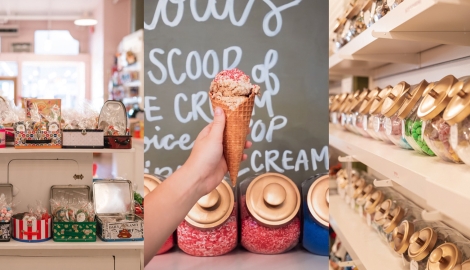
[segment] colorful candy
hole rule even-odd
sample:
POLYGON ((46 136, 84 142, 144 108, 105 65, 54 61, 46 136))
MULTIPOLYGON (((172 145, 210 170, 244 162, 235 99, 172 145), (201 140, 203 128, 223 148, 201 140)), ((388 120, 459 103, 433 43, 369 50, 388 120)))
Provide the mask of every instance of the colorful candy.
POLYGON ((422 120, 418 119, 416 120, 406 119, 405 122, 405 137, 407 141, 413 148, 415 150, 418 152, 426 154, 430 156, 435 156, 434 152, 430 149, 424 140, 422 136, 422 120))
POLYGON ((460 163, 462 162, 451 146, 449 141, 450 135, 450 127, 448 123, 444 121, 441 114, 433 119, 429 120, 424 123, 424 139, 427 144, 432 151, 439 157, 444 160, 449 162, 460 163))

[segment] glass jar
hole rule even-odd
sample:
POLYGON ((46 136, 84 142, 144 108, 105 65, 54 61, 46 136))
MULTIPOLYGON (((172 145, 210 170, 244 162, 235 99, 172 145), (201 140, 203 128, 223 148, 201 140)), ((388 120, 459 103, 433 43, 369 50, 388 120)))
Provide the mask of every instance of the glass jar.
MULTIPOLYGON (((155 189, 166 179, 164 176, 158 175, 144 174, 144 186, 145 188, 144 193, 144 197, 155 189)), ((174 234, 172 233, 169 237, 165 242, 161 248, 157 251, 157 255, 162 254, 167 252, 173 248, 175 244, 174 234)))
POLYGON ((385 197, 382 190, 377 189, 373 192, 368 196, 367 195, 366 201, 363 208, 363 216, 368 226, 372 226, 372 224, 374 221, 375 213, 377 209, 377 206, 381 204, 384 201, 385 197))
POLYGON ((372 137, 367 130, 368 129, 367 122, 369 115, 370 108, 375 98, 379 92, 379 91, 376 87, 376 89, 370 91, 368 94, 361 103, 359 108, 358 111, 358 115, 356 116, 355 123, 353 123, 356 127, 358 132, 363 136, 366 137, 372 137))
POLYGON ((359 195, 356 199, 355 204, 356 204, 355 209, 359 214, 362 218, 364 215, 364 206, 368 200, 369 196, 375 191, 373 186, 372 184, 368 184, 362 188, 359 195))
POLYGON ((353 178, 352 176, 352 181, 348 183, 348 187, 346 197, 346 202, 353 210, 356 206, 356 202, 355 204, 356 199, 366 184, 364 179, 361 177, 357 177, 353 178))
POLYGON ((391 6, 390 5, 390 10, 392 10, 398 6, 398 5, 404 1, 405 0, 395 0, 391 6))
POLYGON ((336 125, 340 125, 341 117, 341 113, 339 112, 342 104, 343 104, 348 96, 347 92, 342 94, 337 96, 334 100, 332 105, 330 109, 330 116, 332 124, 336 125))
POLYGON ((395 86, 390 92, 385 99, 382 108, 382 113, 385 117, 384 122, 385 127, 386 135, 392 143, 404 149, 412 149, 410 145, 408 144, 404 135, 402 123, 401 119, 399 119, 398 114, 400 108, 403 104, 405 100, 405 94, 410 90, 410 86, 407 82, 402 81, 395 86))
POLYGON ((412 87, 409 94, 405 94, 405 101, 399 112, 399 118, 402 119, 404 130, 405 139, 412 148, 419 153, 424 154, 431 156, 435 156, 434 152, 430 149, 424 140, 422 136, 422 124, 423 122, 417 115, 418 108, 423 98, 423 94, 425 93, 434 87, 434 83, 429 84, 424 80, 418 84, 412 87))
POLYGON ((387 137, 385 128, 384 124, 385 116, 381 114, 383 104, 385 99, 388 95, 392 88, 391 86, 387 86, 382 90, 380 91, 371 105, 370 114, 371 115, 368 120, 368 130, 373 130, 378 138, 383 141, 387 143, 391 143, 390 139, 387 137))
MULTIPOLYGON (((337 174, 336 180, 338 189, 338 193, 340 197, 346 200, 346 197, 350 195, 346 193, 348 193, 349 185, 349 181, 347 171, 343 169, 341 169, 337 174)), ((351 181, 354 183, 358 178, 358 172, 352 169, 351 174, 351 181)))
POLYGON ((222 255, 230 252, 237 246, 238 240, 237 211, 235 195, 229 179, 224 179, 212 192, 200 198, 190 211, 183 222, 177 227, 177 240, 179 248, 184 252, 190 255, 201 257, 222 255))
POLYGON ((299 242, 301 226, 299 209, 301 202, 300 193, 295 183, 290 179, 283 175, 275 173, 267 173, 260 175, 251 177, 246 179, 240 183, 241 235, 241 245, 250 252, 262 254, 277 254, 285 252, 295 247, 299 242))
POLYGON ((351 112, 351 130, 356 134, 368 137, 370 136, 365 131, 362 126, 363 116, 361 112, 361 107, 364 101, 368 102, 367 100, 368 98, 369 90, 363 90, 356 100, 355 105, 352 107, 351 112))
POLYGON ((459 248, 453 243, 444 243, 435 248, 431 253, 428 260, 427 265, 427 269, 432 270, 454 270, 456 266, 462 264, 462 254, 459 248))
POLYGON ((320 174, 306 180, 302 184, 303 216, 303 231, 302 244, 305 249, 314 254, 325 256, 329 254, 329 174, 320 174))
POLYGON ((374 0, 366 0, 363 5, 361 10, 362 14, 363 21, 366 27, 369 28, 373 23, 373 16, 371 11, 372 7, 375 2, 374 0))
POLYGON ((451 146, 455 151, 458 156, 465 164, 470 165, 470 110, 469 112, 470 104, 470 79, 464 79, 466 80, 461 80, 455 85, 451 91, 454 96, 449 103, 443 115, 444 120, 451 126, 450 133, 450 142, 451 146))
POLYGON ((443 118, 443 112, 451 98, 451 90, 458 81, 454 76, 448 75, 435 84, 433 88, 426 93, 418 109, 418 116, 423 120, 422 133, 425 141, 431 150, 440 158, 448 162, 461 163, 460 159, 454 150, 451 146, 449 141, 450 137, 450 126, 443 118))
POLYGON ((336 21, 336 23, 333 30, 335 37, 333 40, 336 50, 338 50, 347 43, 343 40, 343 39, 342 35, 345 27, 346 19, 347 18, 337 18, 336 21))
POLYGON ((348 42, 350 42, 353 38, 359 34, 361 30, 356 28, 358 27, 362 28, 362 26, 366 27, 361 22, 357 22, 358 16, 361 10, 360 6, 356 3, 350 2, 350 8, 348 12, 346 13, 346 17, 348 21, 346 22, 345 27, 347 31, 344 36, 344 39, 348 42))
POLYGON ((376 11, 374 15, 374 21, 376 22, 384 16, 390 11, 390 9, 387 3, 387 0, 378 0, 376 6, 376 11))

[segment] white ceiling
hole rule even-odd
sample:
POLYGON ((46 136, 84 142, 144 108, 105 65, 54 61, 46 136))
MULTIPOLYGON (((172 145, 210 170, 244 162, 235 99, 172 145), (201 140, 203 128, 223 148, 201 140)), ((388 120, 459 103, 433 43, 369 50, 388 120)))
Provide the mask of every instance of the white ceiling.
MULTIPOLYGON (((25 16, 29 15, 42 16, 79 16, 86 12, 91 14, 100 1, 97 0, 0 0, 0 16, 13 15, 25 16)), ((105 0, 110 1, 112 0, 105 0)))

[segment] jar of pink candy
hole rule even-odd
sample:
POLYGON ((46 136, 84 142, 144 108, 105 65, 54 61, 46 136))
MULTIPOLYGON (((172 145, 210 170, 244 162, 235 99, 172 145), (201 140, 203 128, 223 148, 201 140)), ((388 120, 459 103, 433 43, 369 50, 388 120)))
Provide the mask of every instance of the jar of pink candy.
POLYGON ((450 143, 450 125, 444 120, 443 115, 444 111, 452 97, 453 90, 457 85, 458 79, 451 75, 448 75, 440 80, 439 82, 435 83, 433 87, 428 89, 423 98, 418 109, 418 116, 423 120, 422 135, 426 143, 435 154, 442 159, 449 162, 462 163, 462 162, 450 143))
POLYGON ((241 243, 244 248, 253 253, 266 254, 277 254, 285 252, 295 247, 299 242, 301 226, 300 215, 300 210, 301 199, 299 190, 295 183, 290 179, 283 175, 275 173, 266 173, 261 175, 250 177, 240 183, 241 234, 241 243))

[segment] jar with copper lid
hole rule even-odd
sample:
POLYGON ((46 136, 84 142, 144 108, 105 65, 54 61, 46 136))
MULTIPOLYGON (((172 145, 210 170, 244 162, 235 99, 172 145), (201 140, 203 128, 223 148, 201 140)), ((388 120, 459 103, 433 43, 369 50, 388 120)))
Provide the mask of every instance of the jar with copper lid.
POLYGON ((392 88, 392 89, 385 99, 382 108, 382 113, 385 117, 384 124, 387 136, 393 144, 404 149, 413 149, 408 143, 405 138, 403 124, 401 120, 398 116, 398 113, 405 100, 405 96, 410 89, 410 85, 406 82, 402 81, 392 88))
MULTIPOLYGON (((155 189, 166 179, 164 176, 158 175, 144 174, 144 197, 155 189)), ((161 248, 157 251, 157 255, 162 254, 167 252, 173 248, 175 244, 175 239, 174 234, 173 232, 165 242, 161 248)))
POLYGON ((366 197, 365 202, 363 208, 363 216, 368 226, 372 226, 373 222, 374 222, 374 218, 377 207, 378 206, 385 200, 384 192, 380 189, 376 189, 366 197))
POLYGON ((320 174, 306 180, 302 184, 302 190, 303 228, 302 244, 305 249, 314 254, 325 256, 329 254, 329 174, 320 174))
POLYGON ((369 90, 363 90, 356 100, 355 104, 354 105, 351 110, 351 128, 354 133, 364 136, 369 137, 369 136, 364 130, 362 127, 362 115, 360 112, 361 107, 363 103, 367 99, 368 99, 369 90), (359 124, 357 123, 360 122, 359 124))
POLYGON ((336 96, 335 97, 332 104, 330 108, 330 120, 332 124, 336 125, 340 125, 341 121, 341 116, 340 109, 342 104, 346 99, 348 97, 348 93, 344 93, 336 96))
POLYGON ((368 93, 362 102, 361 102, 357 105, 358 107, 357 111, 358 113, 354 119, 353 123, 356 127, 357 130, 362 136, 367 137, 371 137, 371 136, 367 131, 367 122, 369 115, 370 108, 375 98, 379 92, 380 91, 376 88, 368 92, 368 93))
POLYGON ((470 270, 470 259, 465 260, 462 264, 458 265, 455 266, 453 270, 470 270))
POLYGON ((372 104, 370 110, 370 116, 368 120, 368 130, 373 130, 378 138, 383 141, 387 143, 392 143, 388 137, 387 137, 385 128, 384 124, 385 116, 381 113, 383 104, 385 99, 388 95, 392 88, 391 86, 387 86, 379 92, 372 104))
POLYGON ((387 3, 387 0, 378 0, 376 6, 376 11, 374 15, 374 21, 376 22, 384 16, 390 11, 390 8, 387 3))
POLYGON ((398 6, 398 5, 404 1, 405 0, 394 0, 394 1, 392 5, 390 5, 390 10, 392 10, 398 6))
POLYGON ((452 89, 459 86, 458 79, 451 75, 448 75, 435 84, 425 95, 418 109, 418 116, 423 120, 422 133, 425 141, 431 150, 439 157, 444 160, 449 162, 460 163, 462 162, 450 144, 450 125, 444 120, 443 115, 445 109, 452 97, 451 95, 452 89))
POLYGON ((349 204, 353 210, 356 206, 356 202, 355 204, 356 199, 359 195, 362 190, 366 185, 365 179, 361 177, 357 177, 359 178, 352 179, 348 186, 348 190, 346 196, 346 203, 349 204))
POLYGON ((200 198, 187 215, 184 221, 177 227, 177 239, 178 247, 184 252, 190 255, 201 257, 222 255, 231 251, 236 247, 238 242, 237 207, 236 197, 229 179, 224 179, 212 192, 200 198))
POLYGON ((369 197, 375 190, 373 186, 373 184, 366 184, 362 187, 357 189, 355 193, 357 194, 355 201, 355 206, 354 210, 359 213, 360 217, 364 215, 364 206, 366 203, 369 197))
POLYGON ((267 173, 247 178, 240 183, 241 235, 241 245, 250 252, 262 254, 277 254, 285 252, 295 247, 299 242, 301 227, 300 212, 301 198, 299 190, 295 183, 286 176, 276 173, 267 173))
POLYGON ((367 28, 364 22, 362 10, 360 5, 360 1, 355 2, 357 3, 350 3, 351 7, 349 11, 348 13, 347 11, 346 17, 350 22, 348 34, 347 32, 345 39, 349 42, 355 37, 361 33, 367 28))
POLYGON ((462 254, 458 247, 453 243, 444 243, 436 247, 431 253, 427 262, 427 270, 454 270, 456 266, 462 264, 462 254))
MULTIPOLYGON (((346 196, 349 196, 348 192, 349 186, 349 180, 347 171, 343 169, 339 170, 336 176, 336 180, 338 189, 338 194, 339 194, 341 198, 346 199, 346 196)), ((359 178, 359 174, 356 170, 352 170, 351 173, 351 182, 353 183, 359 178)))
POLYGON ((335 45, 336 51, 338 50, 347 43, 345 39, 344 41, 343 34, 344 30, 347 19, 344 17, 342 18, 337 18, 336 21, 335 25, 333 29, 334 37, 333 41, 335 45))
POLYGON ((417 114, 418 108, 424 96, 424 94, 434 87, 434 83, 429 84, 424 80, 418 84, 412 87, 409 92, 405 96, 405 101, 402 107, 400 108, 398 116, 403 121, 404 133, 406 140, 411 147, 416 151, 422 154, 425 154, 431 156, 435 156, 434 152, 430 149, 424 140, 422 134, 422 125, 423 121, 419 118, 417 114))
POLYGON ((452 149, 454 149, 457 155, 465 164, 470 165, 470 78, 465 78, 457 83, 456 84, 451 91, 452 98, 444 112, 443 117, 446 122, 451 125, 449 142, 450 142, 452 149))
POLYGON ((387 199, 377 206, 372 227, 378 232, 381 237, 381 239, 388 243, 389 240, 389 235, 393 230, 402 220, 404 216, 404 210, 390 199, 387 199))
POLYGON ((373 16, 375 13, 376 0, 366 0, 363 5, 362 8, 362 15, 364 23, 368 29, 370 27, 374 24, 374 20, 373 16))
POLYGON ((358 102, 361 98, 361 91, 357 90, 353 94, 349 95, 347 102, 345 103, 342 111, 341 120, 341 125, 347 130, 356 134, 355 127, 352 125, 353 115, 352 109, 356 106, 358 102))

